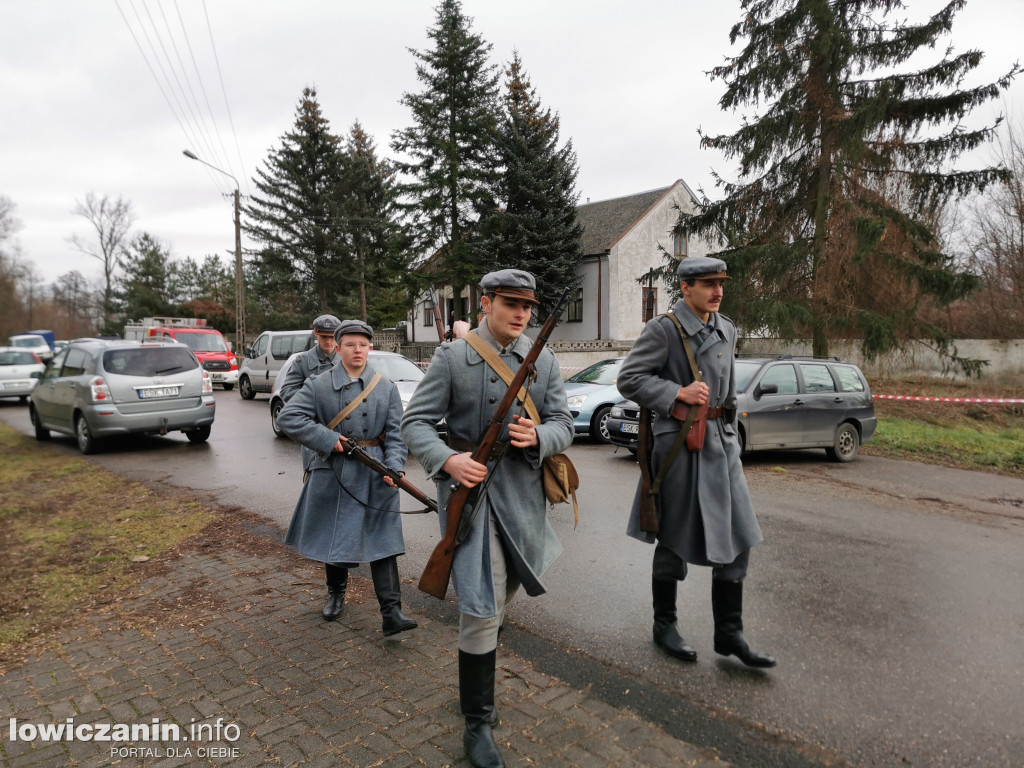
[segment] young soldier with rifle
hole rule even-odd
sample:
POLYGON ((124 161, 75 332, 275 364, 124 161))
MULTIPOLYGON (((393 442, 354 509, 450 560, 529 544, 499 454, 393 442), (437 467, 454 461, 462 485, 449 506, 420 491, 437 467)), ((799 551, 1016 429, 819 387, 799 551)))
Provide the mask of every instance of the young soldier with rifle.
POLYGON ((541 424, 529 418, 516 399, 516 378, 511 389, 466 337, 440 345, 402 420, 402 436, 428 475, 436 479, 441 513, 442 538, 421 581, 420 588, 443 598, 450 570, 458 598, 460 624, 458 648, 461 709, 465 719, 464 746, 472 766, 504 766, 490 728, 498 721, 494 705, 496 645, 507 604, 520 585, 533 597, 546 591, 539 579, 562 550, 548 519, 541 462, 571 445, 574 431, 557 360, 543 345, 561 306, 533 343, 524 333, 536 302, 534 276, 521 270, 508 269, 486 274, 481 282, 484 319, 469 335, 488 346, 506 367, 523 378, 533 368, 524 388, 536 406, 541 424), (442 417, 447 420, 449 435, 447 444, 439 438, 434 426, 442 417), (491 433, 496 433, 497 441, 489 448, 491 433))
POLYGON ((734 355, 737 329, 719 310, 727 278, 725 262, 712 257, 684 257, 677 271, 683 297, 669 312, 648 322, 620 370, 617 386, 622 395, 641 404, 641 440, 641 477, 627 529, 628 535, 656 546, 652 565, 653 641, 673 657, 693 662, 698 655, 678 632, 676 606, 677 586, 686 576, 688 563, 712 567, 712 606, 715 625, 714 650, 724 656, 734 655, 747 666, 764 668, 776 665, 774 657, 751 649, 742 632, 742 593, 751 549, 762 540, 744 476, 735 429, 736 401, 734 355), (653 426, 646 418, 653 412, 653 426))
POLYGON ((402 614, 397 556, 405 553, 398 489, 407 453, 399 434, 403 406, 396 385, 367 364, 374 329, 359 320, 344 320, 334 331, 341 362, 319 376, 311 377, 281 410, 277 422, 284 432, 310 450, 312 461, 284 542, 295 545, 303 556, 326 564, 329 597, 322 616, 326 620, 335 620, 343 609, 349 569, 369 561, 373 583, 380 607, 384 636, 416 628, 417 623, 402 614), (390 473, 382 474, 348 455, 353 445, 385 465, 390 473))

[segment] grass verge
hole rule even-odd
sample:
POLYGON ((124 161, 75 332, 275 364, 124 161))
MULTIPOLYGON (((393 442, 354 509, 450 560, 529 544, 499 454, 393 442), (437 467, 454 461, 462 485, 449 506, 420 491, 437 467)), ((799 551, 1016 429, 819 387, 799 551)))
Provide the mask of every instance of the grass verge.
POLYGON ((69 457, 0 423, 0 486, 4 489, 0 513, 0 666, 25 643, 46 636, 72 614, 114 600, 142 579, 148 562, 204 529, 217 514, 193 500, 155 493, 141 484, 130 482, 77 457, 69 457))
MULTIPOLYGON (((872 441, 863 448, 864 453, 892 458, 913 460, 967 469, 989 471, 1024 478, 1024 406, 974 403, 952 403, 875 400, 878 428, 872 441)), ((975 380, 968 382, 954 382, 930 378, 871 381, 872 391, 879 394, 971 398, 1022 398, 1020 382, 1009 380, 975 380)))

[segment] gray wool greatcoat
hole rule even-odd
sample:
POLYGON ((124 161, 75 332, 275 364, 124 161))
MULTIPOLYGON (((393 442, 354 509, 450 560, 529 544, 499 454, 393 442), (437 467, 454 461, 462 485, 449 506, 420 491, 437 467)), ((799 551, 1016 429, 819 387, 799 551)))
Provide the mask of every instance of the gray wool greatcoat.
POLYGON ((383 477, 355 459, 332 452, 340 434, 352 438, 369 439, 384 434, 384 446, 365 447, 367 452, 395 471, 403 472, 407 450, 399 435, 402 407, 399 393, 393 382, 384 377, 366 399, 332 431, 325 426, 369 384, 375 370, 368 363, 361 378, 351 379, 342 364, 338 364, 328 371, 309 379, 280 412, 277 422, 284 432, 310 450, 309 476, 302 489, 285 540, 287 544, 295 545, 304 557, 327 563, 366 563, 405 553, 398 490, 385 485, 383 477))
MULTIPOLYGON (((726 424, 722 418, 709 421, 702 452, 689 452, 684 444, 663 483, 659 497, 659 534, 641 531, 638 524, 640 491, 639 484, 626 531, 632 537, 651 544, 656 540, 691 565, 722 565, 732 563, 740 554, 761 542, 762 536, 752 506, 740 459, 740 451, 734 424, 726 424)), ((693 376, 678 330, 670 318, 660 316, 647 323, 620 370, 617 386, 621 394, 651 409, 655 416, 652 429, 653 445, 652 470, 655 476, 683 424, 670 416, 679 388, 693 382, 693 376)), ((691 340, 698 368, 709 388, 709 407, 724 406, 735 410, 734 354, 737 330, 729 319, 715 312, 709 316, 710 335, 702 345, 694 337, 704 324, 681 299, 672 308, 691 340)))
MULTIPOLYGON (((336 352, 329 356, 325 355, 320 348, 318 343, 310 349, 296 354, 287 366, 287 370, 281 384, 277 389, 278 393, 286 403, 299 391, 308 379, 330 370, 335 365, 340 362, 340 358, 336 352)), ((302 446, 301 454, 304 471, 308 469, 315 456, 306 446, 302 446)))
MULTIPOLYGON (((547 502, 543 491, 541 463, 545 457, 564 451, 571 443, 575 432, 555 354, 544 348, 536 363, 538 378, 529 391, 543 422, 537 427, 539 445, 524 450, 509 446, 497 469, 482 506, 466 540, 456 550, 453 563, 453 580, 461 612, 485 619, 497 614, 489 544, 491 524, 496 523, 503 542, 510 575, 514 572, 528 594, 537 595, 546 592, 540 578, 563 550, 547 517, 547 502)), ((478 443, 507 387, 464 339, 443 343, 437 350, 402 419, 402 435, 411 452, 437 484, 442 536, 446 523, 445 509, 452 481, 442 469, 444 462, 459 451, 449 447, 438 435, 434 425, 444 417, 452 438, 478 443)), ((515 373, 533 343, 524 333, 502 359, 515 373)), ((506 416, 499 440, 509 441, 508 426, 519 409, 515 404, 506 416)), ((481 334, 486 340, 491 337, 484 326, 481 334)))

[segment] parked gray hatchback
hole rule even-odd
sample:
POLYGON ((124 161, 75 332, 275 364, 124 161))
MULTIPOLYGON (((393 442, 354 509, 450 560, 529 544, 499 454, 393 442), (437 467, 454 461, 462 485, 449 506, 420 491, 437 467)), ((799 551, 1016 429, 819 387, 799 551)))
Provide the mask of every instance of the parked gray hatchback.
POLYGON ((30 415, 37 440, 48 440, 51 430, 75 436, 81 451, 87 454, 97 451, 101 438, 132 433, 164 434, 181 430, 192 444, 208 440, 215 415, 215 405, 211 378, 187 345, 172 341, 147 342, 91 339, 74 340, 52 360, 31 395, 30 415))
MULTIPOLYGON (((739 358, 735 360, 737 400, 737 437, 742 451, 808 448, 824 448, 829 458, 843 463, 856 457, 860 446, 872 439, 877 423, 870 388, 860 369, 855 365, 834 359, 802 359, 787 355, 776 358, 739 358)), ((635 450, 639 408, 631 401, 622 401, 612 409, 608 423, 611 442, 635 450)))

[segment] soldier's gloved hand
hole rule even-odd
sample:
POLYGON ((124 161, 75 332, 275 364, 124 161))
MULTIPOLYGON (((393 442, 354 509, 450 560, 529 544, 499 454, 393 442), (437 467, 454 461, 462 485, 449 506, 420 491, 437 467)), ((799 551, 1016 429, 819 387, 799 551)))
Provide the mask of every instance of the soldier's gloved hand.
POLYGON ((451 477, 465 487, 472 488, 484 480, 487 474, 487 467, 473 460, 470 452, 451 455, 443 464, 442 469, 451 477))
POLYGON ((517 448, 526 448, 538 444, 538 439, 535 426, 531 419, 523 416, 513 415, 513 421, 509 426, 510 441, 513 446, 517 448))
POLYGON ((695 381, 685 387, 681 387, 676 396, 676 400, 681 401, 689 405, 701 405, 708 402, 708 398, 709 388, 703 381, 695 381))

